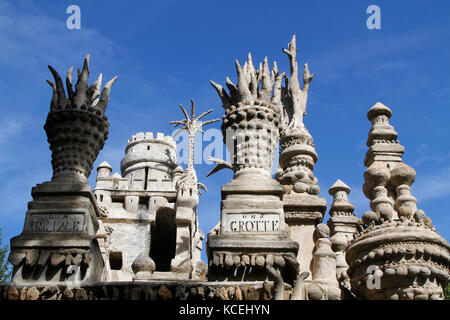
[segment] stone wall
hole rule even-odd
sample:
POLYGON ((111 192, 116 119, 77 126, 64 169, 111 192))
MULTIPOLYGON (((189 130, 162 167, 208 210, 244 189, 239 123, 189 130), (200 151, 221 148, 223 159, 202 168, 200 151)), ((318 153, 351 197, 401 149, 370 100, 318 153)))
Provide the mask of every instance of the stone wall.
MULTIPOLYGON (((8 284, 0 285, 0 300, 179 300, 253 300, 273 300, 273 282, 239 282, 217 283, 194 281, 175 281, 171 282, 167 281, 149 281, 147 282, 121 282, 99 283, 87 286, 82 286, 78 288, 70 288, 64 285, 44 286, 20 286, 8 284)), ((290 299, 290 290, 285 290, 284 300, 290 299)))

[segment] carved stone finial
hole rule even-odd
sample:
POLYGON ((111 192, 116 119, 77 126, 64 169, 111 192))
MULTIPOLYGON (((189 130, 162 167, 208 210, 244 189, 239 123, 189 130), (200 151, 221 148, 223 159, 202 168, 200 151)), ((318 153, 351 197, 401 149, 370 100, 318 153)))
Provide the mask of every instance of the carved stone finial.
POLYGON ((111 87, 118 77, 115 77, 105 85, 100 96, 102 75, 90 86, 88 86, 89 66, 89 53, 85 58, 82 71, 80 71, 74 92, 72 84, 72 66, 67 72, 66 83, 68 98, 66 96, 62 80, 58 73, 50 65, 49 68, 56 82, 48 81, 53 90, 50 109, 44 128, 46 132, 52 153, 53 176, 51 180, 76 181, 86 183, 94 162, 99 152, 102 148, 108 136, 108 130, 109 124, 104 114, 109 101, 111 87))
POLYGON ((329 211, 330 217, 328 224, 331 230, 332 240, 337 235, 344 235, 347 242, 351 241, 357 231, 358 219, 354 213, 354 206, 348 199, 348 195, 351 190, 345 183, 338 179, 329 190, 329 194, 333 196, 333 201, 329 211))
POLYGON ((153 260, 148 254, 147 250, 144 250, 134 261, 132 264, 132 269, 135 275, 133 280, 148 280, 151 278, 151 274, 155 271, 156 267, 155 263, 153 260))
POLYGON ((405 149, 397 140, 398 134, 389 122, 392 112, 388 107, 379 102, 378 102, 367 112, 367 118, 372 122, 372 127, 368 135, 367 146, 369 147, 364 162, 367 167, 368 167, 375 161, 379 160, 391 162, 400 162, 405 149))
POLYGON ((350 192, 350 188, 344 183, 340 180, 337 180, 329 190, 329 194, 333 196, 333 201, 332 205, 330 209, 330 216, 341 215, 349 216, 353 214, 354 207, 348 200, 347 196, 350 192))

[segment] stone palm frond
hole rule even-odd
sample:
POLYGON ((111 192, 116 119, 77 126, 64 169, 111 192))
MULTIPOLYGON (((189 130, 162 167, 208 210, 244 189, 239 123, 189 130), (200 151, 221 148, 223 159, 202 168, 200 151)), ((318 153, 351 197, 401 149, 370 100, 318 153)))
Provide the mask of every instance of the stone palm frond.
POLYGON ((179 106, 183 113, 186 118, 182 120, 172 121, 169 123, 177 127, 181 126, 180 130, 185 130, 191 135, 195 135, 196 131, 197 132, 205 133, 203 132, 202 127, 209 124, 220 121, 220 119, 209 120, 205 121, 199 121, 199 120, 213 111, 213 108, 203 113, 199 116, 195 118, 195 105, 193 100, 191 98, 191 117, 189 117, 188 113, 184 107, 180 104, 179 106))

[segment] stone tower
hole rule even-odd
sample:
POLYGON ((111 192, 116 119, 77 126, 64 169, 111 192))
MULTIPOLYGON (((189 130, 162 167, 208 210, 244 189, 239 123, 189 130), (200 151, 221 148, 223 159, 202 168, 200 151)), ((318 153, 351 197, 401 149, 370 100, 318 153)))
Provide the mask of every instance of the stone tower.
POLYGON ((350 278, 352 292, 361 299, 420 300, 443 299, 443 288, 448 283, 450 260, 449 250, 450 246, 437 232, 430 219, 417 205, 417 199, 412 195, 411 186, 416 176, 416 171, 401 160, 405 149, 397 140, 397 133, 389 122, 392 113, 390 109, 381 103, 377 103, 368 112, 367 116, 372 125, 367 142, 369 148, 364 162, 367 168, 364 174, 363 192, 369 200, 372 211, 363 214, 362 221, 364 228, 350 244, 346 251, 346 259, 349 265, 347 272, 350 278))
POLYGON ((101 219, 107 235, 105 243, 107 279, 116 281, 133 279, 134 275, 132 264, 143 251, 148 258, 153 257, 154 271, 170 271, 170 261, 174 256, 174 204, 176 197, 175 185, 178 177, 178 172, 183 170, 177 165, 176 154, 176 145, 171 136, 166 136, 162 133, 140 132, 130 138, 125 149, 125 156, 121 162, 121 175, 117 173, 111 174, 112 167, 106 162, 99 164, 96 185, 94 192, 97 201, 102 209, 103 215, 101 219), (166 253, 159 252, 161 243, 166 243, 169 248, 166 253))

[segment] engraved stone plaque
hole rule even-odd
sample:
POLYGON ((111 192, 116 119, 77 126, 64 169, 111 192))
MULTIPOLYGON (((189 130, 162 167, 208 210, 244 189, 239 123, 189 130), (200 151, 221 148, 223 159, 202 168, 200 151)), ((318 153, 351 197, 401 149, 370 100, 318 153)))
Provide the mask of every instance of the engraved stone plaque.
POLYGON ((38 213, 30 214, 26 227, 25 226, 25 231, 31 233, 47 233, 54 232, 65 233, 80 232, 84 232, 86 228, 85 223, 85 217, 84 213, 72 213, 68 214, 64 213, 54 213, 50 214, 38 213))
POLYGON ((224 225, 224 231, 229 232, 275 232, 280 230, 280 218, 278 214, 272 214, 250 213, 228 213, 224 225))

